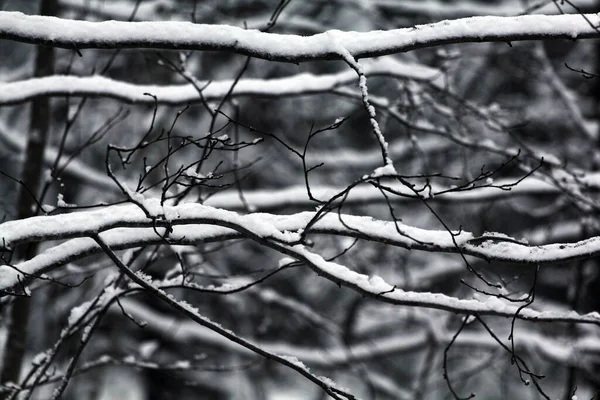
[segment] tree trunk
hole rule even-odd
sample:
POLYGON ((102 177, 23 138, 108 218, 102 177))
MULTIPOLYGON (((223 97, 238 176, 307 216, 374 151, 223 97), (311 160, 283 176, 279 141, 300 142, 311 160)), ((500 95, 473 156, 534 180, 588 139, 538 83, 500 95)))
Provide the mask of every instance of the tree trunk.
MULTIPOLYGON (((43 158, 51 120, 50 115, 50 101, 49 97, 39 96, 32 101, 30 117, 30 126, 25 158, 21 176, 22 184, 18 189, 18 220, 35 215, 37 205, 32 196, 39 192, 43 174, 43 158)), ((24 355, 26 350, 30 304, 30 297, 17 297, 9 311, 10 324, 4 351, 0 381, 2 385, 11 382, 17 383, 19 379, 24 355)), ((54 48, 38 46, 35 59, 34 76, 39 77, 52 75, 54 67, 54 48)), ((31 259, 37 251, 37 246, 33 244, 27 244, 16 249, 13 259, 31 259)), ((42 0, 40 6, 40 15, 56 15, 58 6, 57 0, 42 0)))

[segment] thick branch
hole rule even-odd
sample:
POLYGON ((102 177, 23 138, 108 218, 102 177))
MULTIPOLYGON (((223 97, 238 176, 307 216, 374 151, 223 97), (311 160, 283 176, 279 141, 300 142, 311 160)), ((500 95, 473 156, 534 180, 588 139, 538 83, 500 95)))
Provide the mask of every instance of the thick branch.
MULTIPOLYGON (((17 200, 18 207, 17 218, 26 218, 36 214, 36 204, 42 181, 44 153, 50 132, 51 118, 51 106, 49 97, 34 97, 31 106, 28 137, 25 149, 25 157, 21 173, 22 184, 19 188, 17 200)), ((17 298, 10 310, 10 322, 2 360, 2 368, 0 372, 0 384, 4 385, 9 382, 16 382, 19 378, 27 343, 30 308, 30 298, 17 298)), ((33 74, 37 77, 53 75, 55 57, 53 48, 45 47, 38 47, 36 53, 33 74)), ((37 253, 37 244, 33 243, 28 244, 15 250, 15 259, 29 259, 37 253)), ((53 15, 57 13, 58 7, 57 0, 44 0, 40 6, 41 15, 53 15)))
MULTIPOLYGON (((181 225, 214 225, 231 229, 248 237, 256 237, 293 245, 299 238, 299 233, 314 216, 314 211, 284 216, 257 213, 244 215, 195 203, 160 207, 158 200, 150 199, 143 202, 151 214, 166 215, 166 219, 149 219, 139 207, 131 204, 107 207, 100 210, 36 217, 15 221, 9 221, 0 225, 0 243, 8 248, 22 243, 89 236, 115 228, 124 227, 133 228, 172 227, 177 228, 181 225)), ((561 262, 581 258, 587 258, 600 254, 600 237, 596 236, 574 243, 561 243, 531 246, 500 234, 492 233, 479 237, 465 231, 451 234, 445 230, 428 230, 407 225, 400 222, 376 220, 372 218, 330 213, 322 217, 307 233, 349 236, 405 248, 437 252, 460 253, 489 260, 532 264, 561 262)), ((191 226, 185 234, 204 239, 209 235, 223 234, 228 231, 206 230, 205 226, 197 227, 191 226)), ((137 235, 139 230, 132 230, 131 235, 137 235)))
POLYGON ((76 50, 91 48, 147 48, 181 50, 206 50, 227 51, 268 60, 288 62, 297 62, 326 59, 343 59, 339 51, 340 46, 348 50, 354 58, 363 58, 403 52, 415 49, 454 43, 481 42, 509 42, 523 40, 597 38, 600 34, 591 24, 598 25, 599 19, 597 14, 548 16, 542 15, 532 15, 513 17, 474 17, 387 31, 355 32, 330 31, 307 37, 266 33, 229 26, 195 24, 187 22, 122 22, 118 21, 90 22, 29 15, 13 12, 0 12, 0 38, 35 44, 40 44, 76 50))
MULTIPOLYGON (((234 230, 240 236, 249 238, 304 263, 317 273, 334 282, 348 287, 364 295, 392 304, 432 308, 461 313, 510 317, 517 314, 520 319, 543 321, 568 321, 600 324, 600 315, 593 313, 581 316, 574 313, 541 312, 530 309, 520 310, 518 306, 506 303, 492 296, 487 301, 463 300, 440 294, 409 292, 391 286, 379 278, 359 274, 341 265, 326 261, 321 257, 294 243, 299 235, 293 232, 304 228, 315 213, 304 213, 286 217, 263 214, 242 215, 197 204, 185 204, 180 206, 162 208, 163 216, 168 216, 169 221, 148 219, 136 205, 109 207, 103 210, 8 222, 0 226, 0 231, 6 243, 26 239, 32 235, 41 240, 87 235, 93 235, 116 226, 148 226, 186 224, 207 224, 219 227, 193 226, 173 226, 169 238, 180 244, 189 244, 194 240, 205 240, 210 237, 227 235, 227 231, 234 230)), ((479 241, 469 233, 463 232, 452 237, 448 231, 429 231, 392 222, 378 221, 368 218, 328 214, 311 227, 311 232, 352 236, 399 246, 441 252, 460 252, 481 257, 516 262, 550 262, 577 257, 587 257, 598 252, 600 238, 596 237, 578 243, 529 246, 517 243, 499 235, 487 237, 479 241), (415 240, 415 236, 423 240, 415 240)), ((24 278, 10 266, 2 266, 2 287, 10 288, 24 278)), ((132 229, 122 238, 126 241, 128 237, 140 238, 140 229, 132 229)), ((157 202, 145 201, 150 213, 157 214, 157 202)))

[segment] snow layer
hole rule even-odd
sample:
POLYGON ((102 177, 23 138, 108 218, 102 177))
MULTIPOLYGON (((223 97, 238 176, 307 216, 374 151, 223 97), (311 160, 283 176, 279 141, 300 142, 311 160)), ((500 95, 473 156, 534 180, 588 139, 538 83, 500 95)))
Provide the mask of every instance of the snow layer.
MULTIPOLYGON (((363 294, 393 304, 427 307, 462 313, 499 315, 509 317, 518 312, 518 305, 508 303, 494 297, 473 300, 459 299, 441 294, 404 291, 389 284, 379 277, 359 274, 339 264, 325 261, 322 257, 297 244, 300 234, 316 214, 311 212, 285 216, 258 213, 243 215, 194 203, 161 207, 156 199, 144 199, 143 203, 153 210, 156 220, 151 219, 137 206, 131 204, 107 207, 103 209, 51 216, 42 216, 16 221, 10 221, 0 225, 0 242, 7 246, 34 240, 45 240, 89 236, 106 231, 106 236, 111 238, 111 245, 127 247, 127 242, 139 243, 143 226, 148 231, 167 220, 174 228, 170 238, 183 245, 205 240, 231 232, 231 237, 248 237, 287 256, 302 261, 317 273, 336 283, 346 286, 363 294), (112 236, 112 228, 119 228, 120 237, 112 236)), ((357 237, 402 247, 438 252, 456 252, 485 258, 511 262, 530 263, 554 262, 594 255, 600 252, 600 236, 574 243, 561 243, 537 246, 522 244, 499 234, 490 234, 478 239, 468 232, 454 233, 422 229, 390 221, 380 221, 367 217, 327 214, 310 228, 310 232, 357 237)), ((519 318, 552 321, 576 321, 600 324, 600 314, 592 313, 583 316, 573 312, 541 312, 527 308, 519 312, 519 318)), ((71 250, 74 241, 70 241, 43 253, 31 260, 17 266, 21 271, 32 274, 43 270, 49 259, 59 259, 71 250)), ((8 289, 18 284, 21 274, 10 266, 0 266, 0 289, 8 289)), ((91 246, 90 239, 77 239, 76 246, 85 247, 81 240, 88 240, 87 246, 91 246)), ((154 240, 159 239, 154 232, 154 240)))
MULTIPOLYGON (((133 103, 147 103, 154 104, 154 98, 143 93, 149 93, 157 97, 158 103, 178 104, 202 101, 194 85, 141 85, 115 80, 101 76, 80 77, 55 75, 49 77, 35 78, 9 83, 0 83, 0 104, 11 104, 23 102, 40 95, 61 96, 106 96, 133 103)), ((226 95, 237 96, 259 96, 272 97, 313 94, 327 92, 342 85, 355 84, 358 78, 354 71, 348 70, 340 73, 318 75, 303 73, 283 78, 269 79, 241 79, 234 85, 234 80, 226 80, 207 82, 198 82, 198 87, 206 87, 201 93, 205 101, 220 99, 226 95), (233 93, 228 92, 234 86, 233 93)), ((401 79, 408 79, 428 82, 439 88, 443 88, 443 76, 440 70, 415 63, 402 62, 390 56, 376 59, 365 63, 364 73, 369 76, 388 76, 401 79)))
MULTIPOLYGON (((489 233, 479 238, 466 231, 451 236, 448 231, 422 229, 398 222, 378 220, 368 217, 328 214, 310 228, 311 232, 359 237, 402 247, 441 252, 458 252, 483 258, 509 262, 530 263, 559 262, 581 257, 587 257, 600 253, 600 237, 594 237, 574 243, 561 243, 531 246, 499 234, 489 233)), ((129 204, 105 207, 101 209, 49 216, 39 216, 0 224, 0 243, 7 248, 24 242, 83 237, 121 227, 152 227, 155 223, 136 205, 129 204)), ((157 224, 165 224, 164 217, 173 226, 199 224, 206 230, 205 224, 230 228, 242 235, 293 244, 300 237, 293 232, 300 232, 314 216, 314 211, 282 216, 263 213, 244 215, 195 203, 161 207, 156 199, 145 199, 143 204, 157 206, 151 207, 158 217, 157 224)), ((198 239, 213 234, 212 230, 203 235, 190 228, 192 235, 198 239)), ((131 229, 131 235, 138 235, 140 231, 131 229)), ((127 240, 126 234, 122 240, 127 240)))
POLYGON ((487 16, 467 18, 387 31, 353 32, 329 31, 311 36, 283 35, 223 25, 209 25, 175 21, 155 22, 126 22, 116 21, 94 22, 71 20, 42 16, 31 16, 16 12, 0 12, 0 38, 38 44, 45 44, 70 49, 101 48, 151 48, 187 50, 216 50, 229 51, 269 60, 293 62, 322 59, 341 59, 340 46, 346 49, 357 59, 401 52, 424 47, 461 42, 505 41, 558 38, 572 39, 598 37, 600 33, 590 25, 598 26, 599 18, 596 14, 552 15, 528 15, 513 17, 501 17, 487 16))

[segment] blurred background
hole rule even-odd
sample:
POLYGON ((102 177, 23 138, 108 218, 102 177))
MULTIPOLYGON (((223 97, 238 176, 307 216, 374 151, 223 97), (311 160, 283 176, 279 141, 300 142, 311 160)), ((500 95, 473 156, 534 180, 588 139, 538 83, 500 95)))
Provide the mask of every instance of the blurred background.
MULTIPOLYGON (((462 229, 476 233, 499 232, 533 244, 578 241, 599 234, 595 175, 600 165, 598 133, 600 49, 598 40, 552 40, 503 43, 454 44, 361 61, 375 72, 367 75, 369 92, 398 173, 440 188, 535 180, 557 190, 505 190, 449 192, 422 201, 399 196, 388 203, 382 195, 350 195, 342 208, 343 213, 369 216, 429 229, 462 229)), ((204 184, 182 201, 199 201, 244 213, 253 211, 283 214, 314 210, 305 189, 303 161, 288 148, 302 151, 311 132, 330 127, 341 116, 348 120, 310 139, 306 159, 308 165, 324 164, 308 173, 309 184, 323 197, 334 195, 381 164, 381 154, 361 99, 356 77, 347 79, 350 69, 342 60, 292 64, 255 59, 224 52, 181 52, 149 50, 74 50, 54 49, 53 74, 85 77, 97 75, 136 85, 187 86, 192 82, 215 85, 222 81, 257 79, 322 76, 339 83, 310 92, 288 93, 282 84, 279 91, 231 95, 220 105, 221 97, 170 104, 165 97, 139 103, 104 95, 55 95, 49 101, 48 135, 42 184, 46 212, 70 212, 68 205, 87 206, 124 200, 123 192, 105 175, 107 144, 135 148, 143 136, 151 144, 135 153, 126 169, 113 160, 116 177, 135 186, 141 174, 147 187, 161 180, 160 170, 146 175, 147 166, 159 165, 168 147, 162 132, 172 129, 173 135, 201 140, 210 132, 230 137, 231 143, 256 143, 246 146, 216 144, 201 166, 204 184), (58 174, 50 173, 58 150, 72 162, 58 174), (209 111, 218 107, 229 119, 209 111)), ((478 322, 467 325, 450 348, 448 344, 461 325, 461 316, 434 310, 387 305, 337 286, 301 266, 287 268, 246 291, 225 295, 170 289, 176 297, 190 302, 212 320, 278 353, 297 356, 318 375, 325 375, 364 399, 454 399, 444 378, 444 357, 448 376, 457 394, 485 399, 544 399, 534 385, 525 385, 510 356, 478 322)), ((118 305, 109 309, 78 362, 83 371, 72 378, 64 399, 327 399, 322 390, 296 373, 257 356, 199 326, 148 295, 128 296, 118 305), (148 322, 142 328, 131 320, 148 322)), ((311 35, 333 29, 362 32, 393 29, 470 16, 599 12, 600 1, 434 0, 294 0, 285 5, 270 33, 311 35)), ((359 272, 380 277, 404 290, 442 293, 462 298, 485 296, 471 289, 491 290, 467 268, 461 255, 408 250, 362 240, 314 234, 314 251, 359 272)), ((600 336, 597 327, 515 322, 516 350, 531 370, 546 377, 537 382, 552 399, 591 398, 600 387, 600 336)), ((96 21, 186 21, 265 30, 281 2, 246 0, 57 0, 51 14, 63 18, 96 21)), ((277 269, 280 255, 249 240, 235 240, 191 246, 151 246, 119 253, 160 280, 184 264, 195 284, 210 285, 250 283, 277 269)), ((515 298, 529 294, 535 279, 535 309, 585 312, 600 311, 600 271, 596 258, 542 266, 536 276, 536 266, 491 262, 468 258, 470 265, 489 281, 502 283, 502 294, 515 298)), ((33 282, 24 367, 58 340, 73 308, 96 296, 114 267, 105 257, 91 256, 48 274, 65 283, 82 285, 70 288, 45 281, 33 282)), ((5 220, 19 218, 18 182, 11 178, 22 175, 27 137, 33 117, 29 98, 0 104, 0 213, 5 220)), ((34 78, 37 47, 29 44, 0 40, 0 86, 34 78)), ((42 3, 32 0, 2 0, 0 10, 39 14, 42 3)), ((203 148, 189 146, 179 149, 171 161, 174 165, 195 163, 203 148)), ((487 317, 485 321, 508 346, 512 320, 487 317)), ((59 376, 77 348, 77 339, 65 343, 54 366, 59 376)), ((37 388, 33 398, 50 399, 53 383, 37 388)), ((4 343, 9 324, 5 314, 0 329, 4 343)))

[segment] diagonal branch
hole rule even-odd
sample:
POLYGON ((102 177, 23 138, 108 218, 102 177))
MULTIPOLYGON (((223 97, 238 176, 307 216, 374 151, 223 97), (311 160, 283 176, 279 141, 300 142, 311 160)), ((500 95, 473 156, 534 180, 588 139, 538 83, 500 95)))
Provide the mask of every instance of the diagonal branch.
POLYGON ((211 330, 237 344, 248 349, 253 352, 266 358, 277 362, 296 371, 320 387, 334 399, 353 399, 355 397, 336 387, 332 381, 315 375, 309 371, 307 367, 296 359, 290 357, 282 356, 276 354, 268 351, 238 336, 231 331, 212 321, 199 313, 197 309, 183 301, 177 301, 174 297, 169 295, 129 269, 103 240, 98 234, 92 237, 114 263, 120 271, 141 287, 173 308, 183 313, 197 323, 211 330))

